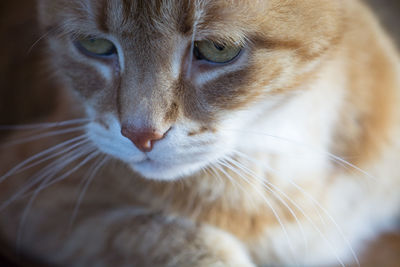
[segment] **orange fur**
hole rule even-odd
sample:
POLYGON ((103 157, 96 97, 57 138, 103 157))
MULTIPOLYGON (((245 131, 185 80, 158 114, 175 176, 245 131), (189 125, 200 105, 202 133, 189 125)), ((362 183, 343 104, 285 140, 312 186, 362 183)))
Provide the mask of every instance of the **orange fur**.
MULTIPOLYGON (((125 160, 109 160, 94 177, 94 184, 86 193, 72 229, 68 224, 76 203, 78 186, 98 164, 97 158, 85 158, 86 154, 70 162, 64 157, 66 172, 88 159, 87 164, 64 180, 37 194, 27 218, 26 234, 20 241, 24 252, 46 262, 64 265, 208 266, 259 266, 281 264, 321 265, 354 262, 348 243, 358 250, 361 240, 381 231, 381 226, 393 219, 398 212, 400 177, 396 168, 400 153, 400 113, 398 108, 400 87, 398 54, 369 11, 359 0, 298 0, 293 1, 199 0, 140 0, 136 1, 102 0, 40 0, 38 5, 40 26, 43 32, 48 31, 46 53, 48 63, 60 82, 58 108, 46 119, 53 121, 85 116, 90 120, 89 126, 74 133, 81 134, 86 131, 95 151, 103 151, 123 138, 117 126, 128 125, 166 133, 155 145, 170 142, 162 155, 152 161, 164 160, 159 175, 167 172, 172 165, 201 158, 202 149, 215 144, 214 154, 236 142, 230 154, 246 153, 262 164, 251 163, 239 154, 224 161, 227 153, 200 166, 194 171, 176 174, 181 180, 155 181, 141 169, 125 160), (205 40, 243 47, 239 57, 226 65, 212 64, 193 58, 191 42, 205 40), (118 55, 98 58, 81 54, 73 42, 87 36, 105 38, 118 43, 118 55), (101 129, 103 135, 117 129, 107 146, 97 140, 92 125, 101 129), (305 155, 287 155, 286 146, 295 152, 313 152, 308 168, 303 167, 305 155), (373 177, 378 182, 368 191, 357 182, 373 177), (249 168, 234 172, 228 165, 237 161, 249 168), (387 203, 387 210, 376 208, 374 203, 387 203), (288 135, 274 137, 274 130, 288 135), (309 242, 309 255, 302 239, 309 242), (305 192, 293 187, 295 181, 305 192), (226 124, 239 129, 224 129, 226 124), (333 239, 332 247, 324 239, 333 239), (261 134, 258 129, 270 131, 261 134), (116 127, 110 116, 118 122, 116 127)), ((24 158, 76 136, 70 133, 66 136, 54 136, 43 142, 27 142, 12 149, 2 148, 0 169, 5 172, 24 158)), ((0 222, 2 235, 8 243, 17 238, 23 210, 31 199, 20 197, 8 205, 0 222)), ((43 162, 0 183, 1 203, 5 203, 38 172, 47 166, 43 162)), ((118 154, 123 154, 134 145, 121 141, 118 154)), ((23 138, 23 134, 13 131, 4 143, 23 138)), ((40 183, 27 188, 34 194, 40 183)))

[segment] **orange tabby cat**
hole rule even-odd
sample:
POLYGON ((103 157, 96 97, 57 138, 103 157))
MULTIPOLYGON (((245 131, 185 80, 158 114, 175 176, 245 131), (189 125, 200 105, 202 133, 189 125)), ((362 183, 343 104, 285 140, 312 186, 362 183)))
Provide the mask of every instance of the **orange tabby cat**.
POLYGON ((400 157, 399 56, 368 10, 358 0, 252 0, 38 0, 38 18, 46 40, 48 66, 61 84, 58 109, 45 121, 63 121, 52 124, 25 125, 10 135, 1 149, 0 206, 3 215, 0 221, 2 237, 21 252, 50 264, 66 266, 203 266, 338 265, 356 264, 364 241, 393 226, 400 202, 400 174, 397 167, 400 157))

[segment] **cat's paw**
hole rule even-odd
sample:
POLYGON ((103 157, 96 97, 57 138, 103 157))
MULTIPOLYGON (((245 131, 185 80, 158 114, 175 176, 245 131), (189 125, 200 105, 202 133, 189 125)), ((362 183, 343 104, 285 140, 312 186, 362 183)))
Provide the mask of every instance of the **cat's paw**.
POLYGON ((212 227, 204 227, 202 230, 202 234, 207 247, 211 248, 213 255, 219 260, 214 262, 204 263, 197 266, 227 267, 254 267, 256 266, 252 261, 246 249, 240 242, 240 241, 230 234, 212 227))

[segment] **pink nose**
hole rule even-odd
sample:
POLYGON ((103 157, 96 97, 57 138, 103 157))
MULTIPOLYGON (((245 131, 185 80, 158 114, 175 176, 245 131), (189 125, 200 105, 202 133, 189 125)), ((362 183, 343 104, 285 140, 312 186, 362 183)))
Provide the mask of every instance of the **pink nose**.
POLYGON ((164 136, 164 134, 162 134, 155 130, 151 129, 137 129, 133 127, 127 126, 122 126, 122 130, 121 131, 122 135, 126 137, 131 140, 136 147, 140 150, 144 152, 150 152, 153 148, 154 143, 157 141, 161 140, 164 136))

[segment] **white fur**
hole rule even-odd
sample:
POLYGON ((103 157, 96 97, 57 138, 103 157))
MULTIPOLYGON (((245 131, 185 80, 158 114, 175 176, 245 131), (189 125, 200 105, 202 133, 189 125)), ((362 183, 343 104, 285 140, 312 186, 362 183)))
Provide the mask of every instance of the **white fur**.
POLYGON ((134 146, 132 142, 121 134, 121 126, 117 119, 113 116, 109 115, 103 121, 108 125, 108 129, 96 122, 93 122, 88 125, 87 130, 89 137, 99 148, 103 152, 118 158, 127 163, 136 171, 146 177, 154 179, 169 180, 192 174, 197 171, 222 157, 227 153, 225 143, 218 142, 219 138, 211 134, 205 134, 194 137, 189 137, 188 134, 192 128, 188 127, 183 124, 177 124, 170 130, 165 138, 155 143, 153 150, 150 152, 144 153, 134 146))

